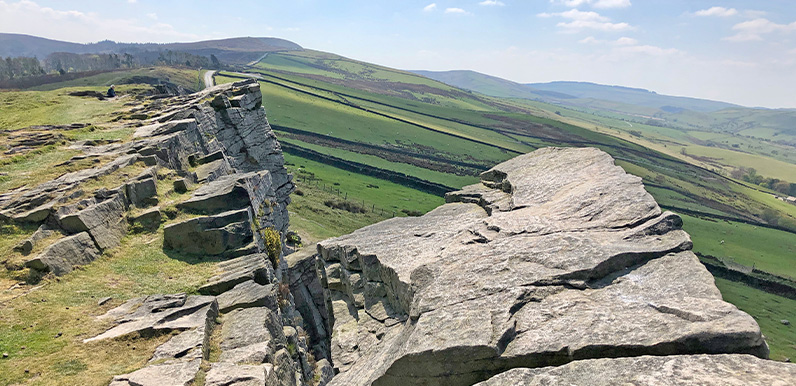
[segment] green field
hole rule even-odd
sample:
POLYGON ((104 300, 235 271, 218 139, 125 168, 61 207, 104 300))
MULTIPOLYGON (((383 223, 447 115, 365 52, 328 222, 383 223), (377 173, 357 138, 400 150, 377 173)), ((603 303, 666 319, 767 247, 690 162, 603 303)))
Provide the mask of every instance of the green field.
POLYGON ((724 300, 735 305, 741 310, 753 316, 759 325, 765 337, 770 349, 770 358, 779 361, 796 358, 796 327, 792 324, 787 326, 780 322, 786 320, 792 323, 796 320, 796 300, 786 298, 758 290, 736 282, 716 278, 716 284, 722 294, 724 300))
POLYGON ((707 255, 729 259, 740 264, 751 266, 764 271, 796 280, 796 235, 787 232, 740 223, 721 220, 703 219, 681 214, 684 222, 683 228, 690 234, 694 242, 694 251, 707 255))

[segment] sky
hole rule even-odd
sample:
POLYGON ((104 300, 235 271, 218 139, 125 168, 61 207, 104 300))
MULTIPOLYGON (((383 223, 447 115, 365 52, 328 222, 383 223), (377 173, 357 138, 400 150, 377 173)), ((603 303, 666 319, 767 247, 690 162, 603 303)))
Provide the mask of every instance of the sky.
POLYGON ((753 107, 796 108, 796 5, 794 0, 737 1, 669 0, 423 0, 382 1, 378 0, 264 0, 231 2, 175 0, 0 0, 0 32, 29 34, 59 40, 87 43, 108 39, 123 42, 163 42, 190 41, 243 36, 280 37, 309 48, 338 54, 354 59, 407 70, 472 70, 522 83, 558 81, 583 81, 643 88, 670 95, 689 96, 729 102, 753 107))

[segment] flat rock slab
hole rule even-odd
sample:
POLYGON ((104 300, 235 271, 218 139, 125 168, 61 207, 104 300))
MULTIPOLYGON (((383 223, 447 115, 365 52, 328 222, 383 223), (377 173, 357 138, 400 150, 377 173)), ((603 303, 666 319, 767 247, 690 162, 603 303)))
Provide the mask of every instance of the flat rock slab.
POLYGON ((237 285, 233 288, 223 293, 217 297, 220 312, 226 313, 237 308, 262 307, 266 307, 274 311, 278 308, 276 289, 273 284, 265 285, 258 284, 252 280, 250 280, 237 285))
POLYGON ((194 218, 178 223, 169 225, 164 228, 164 247, 174 250, 192 254, 213 255, 220 255, 226 252, 245 247, 254 240, 249 218, 249 213, 247 209, 223 212, 217 215, 194 218))
POLYGON ((255 386, 278 385, 277 380, 271 364, 252 365, 238 365, 226 363, 215 363, 207 373, 205 380, 205 386, 255 386))
POLYGON ((533 369, 521 368, 510 370, 477 384, 479 386, 512 386, 516 385, 537 386, 566 386, 579 385, 602 386, 625 385, 669 386, 690 385, 717 386, 780 386, 793 385, 796 380, 796 365, 760 359, 749 355, 680 355, 660 357, 645 356, 641 357, 576 361, 562 366, 533 369))
POLYGON ((241 348, 258 343, 262 343, 271 341, 276 342, 285 343, 285 338, 282 329, 282 325, 277 314, 270 310, 264 307, 237 309, 224 316, 221 333, 221 342, 220 346, 223 351, 241 348))
POLYGON ((189 360, 206 358, 207 349, 209 337, 208 330, 205 326, 201 326, 194 329, 184 331, 174 336, 165 343, 157 347, 150 362, 176 359, 189 360))
POLYGON ((183 210, 204 212, 207 213, 215 213, 246 208, 250 205, 250 198, 247 187, 257 184, 251 180, 264 178, 268 176, 268 172, 250 172, 252 173, 236 174, 224 176, 201 186, 194 192, 191 198, 178 204, 177 207, 183 210))
POLYGON ((208 327, 218 314, 217 302, 213 296, 187 296, 183 294, 175 295, 154 295, 132 299, 118 307, 108 311, 105 315, 98 317, 102 320, 113 320, 118 325, 95 337, 84 340, 84 342, 89 342, 115 338, 131 334, 139 334, 146 335, 158 331, 185 330, 208 327))
POLYGON ((174 363, 148 366, 129 374, 115 376, 109 386, 187 386, 193 384, 201 364, 201 359, 174 363))
POLYGON ((606 153, 596 149, 564 149, 548 148, 512 159, 482 174, 482 184, 448 194, 448 203, 420 217, 391 219, 318 244, 324 267, 324 282, 330 296, 333 321, 331 343, 332 361, 340 373, 331 380, 330 385, 470 385, 515 367, 537 368, 586 359, 620 356, 743 353, 766 357, 768 350, 755 320, 723 300, 710 274, 691 251, 692 244, 678 215, 662 212, 637 177, 626 174, 606 153))
POLYGON ((199 288, 199 293, 207 295, 219 295, 233 288, 239 284, 250 280, 258 284, 263 285, 269 284, 271 280, 272 270, 266 254, 256 253, 229 260, 218 264, 217 267, 221 272, 217 275, 210 278, 208 283, 199 288))
POLYGON ((87 232, 82 232, 74 235, 65 237, 57 241, 48 247, 34 258, 26 262, 26 266, 32 269, 43 271, 49 271, 58 276, 71 272, 75 266, 80 266, 85 265, 93 261, 100 256, 100 252, 94 242, 87 232))

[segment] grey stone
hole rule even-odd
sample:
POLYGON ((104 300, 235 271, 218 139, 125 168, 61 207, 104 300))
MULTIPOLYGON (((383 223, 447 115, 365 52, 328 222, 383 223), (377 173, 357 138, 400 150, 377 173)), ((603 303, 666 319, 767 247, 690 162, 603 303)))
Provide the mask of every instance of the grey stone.
POLYGON ((74 213, 59 213, 58 222, 63 229, 70 233, 87 232, 91 235, 98 247, 102 250, 118 246, 127 231, 127 222, 124 217, 127 209, 125 195, 119 191, 114 191, 106 198, 99 198, 96 203, 74 213))
POLYGON ((144 230, 149 231, 153 231, 158 229, 160 225, 163 220, 163 217, 159 207, 155 207, 149 209, 134 217, 129 217, 128 220, 131 223, 136 224, 144 230))
POLYGON ((482 174, 482 185, 449 194, 448 203, 421 217, 391 219, 318 244, 323 263, 322 282, 329 293, 332 362, 340 372, 330 385, 402 384, 469 385, 515 367, 540 367, 609 356, 746 353, 766 358, 768 351, 755 320, 722 300, 710 274, 690 250, 692 244, 677 214, 663 213, 636 177, 628 175, 606 154, 596 149, 544 149, 507 161, 482 174))
POLYGON ((134 206, 140 208, 149 206, 155 204, 157 201, 157 187, 155 178, 149 178, 142 180, 138 180, 129 182, 125 185, 129 203, 134 206))
POLYGON ((192 254, 217 255, 247 246, 251 242, 253 237, 249 220, 249 214, 247 209, 223 212, 217 215, 194 218, 178 223, 169 225, 164 228, 164 247, 175 250, 192 254))
POLYGON ((200 368, 201 362, 201 358, 190 361, 148 366, 129 374, 116 376, 113 379, 110 385, 115 386, 187 386, 192 384, 200 368))
POLYGON ((208 351, 209 330, 203 325, 196 328, 182 332, 174 336, 165 343, 157 347, 150 361, 151 362, 163 360, 177 359, 178 358, 182 360, 206 359, 208 351))
POLYGON ((597 386, 624 385, 672 386, 681 385, 730 386, 742 385, 751 386, 791 385, 796 379, 796 365, 764 360, 748 355, 679 355, 659 357, 645 356, 631 358, 599 359, 577 361, 558 367, 548 367, 536 369, 520 368, 507 371, 478 384, 480 386, 511 386, 515 385, 538 386, 560 386, 583 385, 597 386))
POLYGON ((254 344, 272 341, 276 344, 284 344, 285 340, 282 330, 282 325, 277 315, 272 311, 264 307, 237 309, 225 315, 221 333, 222 340, 220 346, 223 351, 249 346, 254 344))
POLYGON ((185 193, 191 188, 192 184, 191 182, 184 178, 181 178, 174 181, 173 184, 174 191, 178 193, 185 193))
POLYGON ((217 303, 213 296, 187 296, 183 294, 175 295, 153 295, 132 299, 100 316, 99 320, 113 320, 117 325, 97 336, 83 341, 89 342, 115 338, 131 334, 150 335, 156 332, 178 331, 201 328, 210 330, 218 313, 217 303))
MULTIPOLYGON (((253 173, 227 175, 219 178, 198 188, 189 199, 178 204, 178 208, 184 210, 214 213, 225 211, 247 208, 250 204, 250 199, 246 187, 252 178, 264 178, 260 173, 253 173)), ((267 171, 263 174, 267 177, 267 171)))
POLYGON ((165 135, 177 132, 195 129, 197 122, 193 119, 179 119, 181 120, 176 120, 144 126, 137 128, 134 134, 134 137, 148 137, 165 135))
POLYGON ((223 350, 219 358, 219 362, 227 362, 241 364, 265 363, 273 361, 274 347, 274 343, 270 340, 262 342, 256 343, 233 349, 223 350))
POLYGON ((75 266, 80 266, 88 264, 99 257, 100 253, 92 239, 87 232, 82 232, 74 235, 65 237, 57 241, 45 249, 34 258, 26 262, 26 266, 32 269, 43 271, 48 271, 58 276, 71 272, 75 266))
POLYGON ((257 253, 236 258, 218 264, 218 268, 221 273, 209 279, 208 283, 199 288, 200 293, 208 295, 219 295, 233 288, 239 284, 251 280, 258 284, 265 285, 271 282, 272 270, 265 254, 257 253))
POLYGON ((99 306, 102 306, 107 303, 111 300, 112 300, 112 297, 105 297, 101 299, 97 302, 98 307, 99 306))
POLYGON ((319 382, 316 386, 324 386, 330 382, 334 376, 334 370, 332 366, 326 358, 316 361, 316 366, 315 370, 316 374, 319 374, 319 382))
POLYGON ((227 363, 215 363, 208 372, 205 379, 205 386, 263 386, 267 385, 266 380, 266 365, 238 365, 227 363))
POLYGON ((275 286, 271 284, 267 285, 262 285, 258 284, 252 280, 250 280, 237 285, 233 288, 217 296, 220 312, 225 313, 237 308, 262 307, 266 307, 274 311, 278 309, 278 301, 275 286))
POLYGON ((48 224, 42 224, 30 237, 15 247, 15 251, 16 250, 25 255, 27 255, 34 249, 37 244, 43 240, 59 233, 58 229, 52 229, 48 224))

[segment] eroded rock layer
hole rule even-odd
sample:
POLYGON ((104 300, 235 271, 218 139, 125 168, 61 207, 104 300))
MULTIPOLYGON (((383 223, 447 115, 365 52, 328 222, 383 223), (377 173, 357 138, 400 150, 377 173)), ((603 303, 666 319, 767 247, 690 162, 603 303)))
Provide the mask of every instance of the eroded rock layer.
POLYGON ((711 276, 690 250, 692 245, 677 214, 662 211, 637 178, 627 174, 605 153, 594 148, 572 149, 547 148, 507 161, 482 174, 482 183, 446 195, 448 203, 421 217, 391 219, 318 244, 329 310, 332 362, 338 372, 332 385, 471 385, 513 368, 555 366, 587 359, 659 355, 743 353, 765 358, 769 352, 754 319, 722 300, 711 276))

